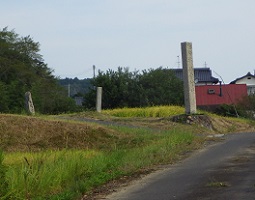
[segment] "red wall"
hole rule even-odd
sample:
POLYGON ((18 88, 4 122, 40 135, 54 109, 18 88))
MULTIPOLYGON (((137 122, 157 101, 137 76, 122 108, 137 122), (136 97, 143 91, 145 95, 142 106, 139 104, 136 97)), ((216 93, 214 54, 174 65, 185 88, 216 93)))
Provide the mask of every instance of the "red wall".
POLYGON ((220 96, 220 85, 209 85, 197 86, 195 87, 196 93, 196 100, 197 106, 207 106, 211 105, 230 104, 236 104, 241 99, 245 96, 247 96, 247 88, 246 84, 230 84, 226 85, 222 85, 222 96, 220 96), (208 90, 215 91, 215 93, 214 94, 210 94, 209 95, 208 90))

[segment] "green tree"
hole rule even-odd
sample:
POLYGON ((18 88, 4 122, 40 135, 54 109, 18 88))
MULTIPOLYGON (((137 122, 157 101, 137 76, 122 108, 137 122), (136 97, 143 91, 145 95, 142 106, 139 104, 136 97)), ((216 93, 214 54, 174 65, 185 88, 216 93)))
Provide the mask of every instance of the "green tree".
POLYGON ((0 112, 10 111, 9 110, 9 103, 8 105, 9 99, 7 85, 5 83, 1 82, 0 83, 0 95, 1 93, 0 98, 0 112))
POLYGON ((0 99, 2 106, 0 106, 0 111, 4 112, 21 113, 24 109, 24 95, 26 91, 31 91, 35 106, 36 112, 47 113, 57 113, 58 108, 60 112, 67 111, 71 106, 67 106, 65 102, 69 101, 71 105, 75 103, 68 100, 63 100, 68 97, 62 92, 62 88, 58 83, 57 79, 52 74, 52 70, 48 68, 46 62, 45 64, 41 54, 39 54, 40 49, 40 45, 38 42, 34 42, 31 36, 21 37, 13 31, 9 31, 6 27, 0 31, 0 90, 3 95, 0 99), (59 106, 60 101, 64 105, 59 106))
POLYGON ((119 67, 117 71, 110 70, 110 69, 105 72, 99 71, 96 78, 91 80, 91 85, 90 90, 85 96, 85 100, 84 105, 89 108, 95 107, 96 93, 96 87, 103 87, 103 105, 102 103, 103 108, 111 108, 132 106, 136 105, 140 101, 135 100, 138 89, 138 81, 137 83, 138 72, 129 72, 128 68, 119 67))
POLYGON ((72 79, 72 78, 59 79, 59 84, 66 88, 67 88, 68 85, 70 85, 70 93, 71 97, 77 96, 81 97, 82 96, 88 92, 91 85, 91 78, 81 79, 83 80, 81 80, 76 77, 72 79))
POLYGON ((143 97, 144 100, 143 105, 149 105, 147 106, 158 105, 167 105, 171 104, 178 105, 183 105, 184 92, 183 91, 183 85, 182 81, 178 79, 172 71, 168 69, 164 69, 160 67, 156 69, 144 70, 142 75, 140 78, 140 85, 142 85, 142 89, 143 97))
POLYGON ((93 87, 91 87, 90 92, 85 95, 85 106, 90 108, 95 106, 96 94, 95 87, 103 87, 103 108, 130 107, 139 107, 155 105, 167 105, 171 104, 182 105, 183 103, 183 83, 175 76, 171 70, 160 68, 156 69, 144 70, 140 75, 138 71, 133 72, 129 72, 128 68, 123 68, 119 67, 117 71, 109 70, 105 72, 99 71, 98 75, 92 82, 93 87))

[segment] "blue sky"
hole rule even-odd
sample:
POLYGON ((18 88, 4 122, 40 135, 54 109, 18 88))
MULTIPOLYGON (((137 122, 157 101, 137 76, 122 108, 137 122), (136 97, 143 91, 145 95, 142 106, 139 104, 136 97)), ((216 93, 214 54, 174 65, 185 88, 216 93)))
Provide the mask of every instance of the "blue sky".
POLYGON ((35 41, 41 44, 41 53, 49 67, 54 70, 54 74, 63 78, 68 77, 88 78, 93 76, 93 65, 99 70, 105 71, 109 69, 116 70, 118 66, 129 67, 130 71, 161 67, 178 68, 178 58, 181 54, 180 43, 186 41, 193 43, 193 58, 195 67, 204 67, 206 61, 207 67, 211 68, 215 77, 221 76, 226 83, 255 70, 255 25, 255 0, 216 0, 212 1, 206 0, 45 0, 41 1, 37 0, 0 0, 1 4, 0 11, 0 28, 8 27, 22 36, 30 35, 35 41))

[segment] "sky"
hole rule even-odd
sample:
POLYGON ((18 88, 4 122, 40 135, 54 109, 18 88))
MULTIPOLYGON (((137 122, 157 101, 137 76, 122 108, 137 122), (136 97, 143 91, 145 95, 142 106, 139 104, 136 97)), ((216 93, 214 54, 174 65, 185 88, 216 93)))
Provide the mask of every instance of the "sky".
POLYGON ((21 36, 31 36, 35 42, 39 42, 41 51, 45 62, 54 71, 54 75, 61 78, 72 78, 77 77, 81 79, 93 77, 93 64, 97 70, 105 71, 109 69, 115 70, 119 67, 129 67, 130 71, 150 69, 155 69, 161 66, 165 68, 182 68, 181 47, 181 42, 191 42, 193 49, 193 67, 209 67, 214 77, 222 79, 226 84, 250 72, 254 74, 255 66, 255 0, 249 0, 119 0, 0 0, 0 28, 8 27, 9 30, 13 30, 21 36))

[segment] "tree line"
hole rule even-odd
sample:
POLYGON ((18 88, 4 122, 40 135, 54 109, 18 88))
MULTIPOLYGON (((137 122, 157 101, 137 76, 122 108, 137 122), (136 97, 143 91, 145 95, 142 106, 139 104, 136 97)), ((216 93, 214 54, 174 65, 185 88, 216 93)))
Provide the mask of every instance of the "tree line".
MULTIPOLYGON (((27 91, 31 91, 36 111, 43 114, 54 114, 78 111, 82 109, 77 107, 73 98, 68 98, 66 85, 71 83, 76 90, 72 97, 79 96, 84 97, 83 109, 94 109, 96 102, 96 87, 103 87, 103 100, 102 105, 104 109, 127 107, 141 107, 161 105, 183 105, 184 100, 183 87, 182 81, 176 77, 172 70, 161 67, 154 69, 144 70, 140 73, 139 71, 130 72, 128 68, 119 67, 116 71, 109 69, 105 72, 99 70, 98 75, 94 78, 81 80, 68 78, 61 80, 53 75, 53 70, 48 67, 40 53, 40 46, 39 42, 35 42, 31 36, 22 37, 13 30, 8 30, 7 27, 0 30, 0 113, 21 113, 25 112, 24 101, 24 95, 27 91)), ((242 116, 247 116, 254 119, 255 99, 255 95, 250 95, 240 101, 233 111, 233 106, 223 105, 218 109, 218 112, 225 115, 232 115, 237 112, 242 116)))
POLYGON ((73 97, 77 97, 75 96, 81 97, 88 92, 91 85, 91 78, 79 79, 77 77, 73 78, 67 78, 67 77, 63 79, 59 79, 59 84, 65 88, 69 88, 67 87, 70 86, 70 96, 73 97))
POLYGON ((110 69, 105 72, 99 70, 98 74, 95 78, 82 80, 65 78, 61 80, 53 75, 53 70, 48 67, 40 53, 40 46, 39 42, 35 42, 31 36, 21 36, 13 30, 9 30, 7 27, 0 30, 0 113, 21 113, 25 112, 24 101, 24 94, 29 90, 32 94, 33 102, 37 112, 44 114, 54 114, 77 111, 77 107, 73 98, 69 98, 67 94, 67 86, 70 82, 76 90, 74 96, 83 96, 84 100, 83 109, 91 109, 95 108, 96 96, 96 87, 103 87, 103 108, 130 107, 142 107, 147 106, 176 104, 183 105, 183 86, 182 81, 177 78, 171 70, 162 68, 144 70, 140 73, 139 71, 130 72, 128 68, 119 67, 116 71, 110 69))
POLYGON ((103 99, 102 106, 104 109, 108 109, 126 107, 141 107, 161 105, 183 105, 184 100, 183 83, 181 80, 176 77, 172 70, 160 67, 156 69, 143 70, 140 74, 139 71, 130 72, 128 68, 119 67, 116 71, 110 69, 105 72, 99 70, 98 75, 93 79, 91 79, 91 86, 89 92, 85 94, 84 98, 85 100, 83 105, 87 108, 91 108, 95 107, 96 93, 96 87, 103 87, 103 99))
POLYGON ((38 42, 34 42, 30 36, 21 37, 14 30, 10 30, 6 27, 0 31, 0 105, 0 112, 5 113, 20 113, 24 112, 24 96, 25 92, 30 91, 32 94, 34 104, 37 112, 48 114, 55 114, 75 110, 75 104, 73 100, 67 97, 65 89, 58 84, 58 79, 52 75, 53 71, 47 65, 44 61, 43 57, 40 53, 40 45, 38 42))

